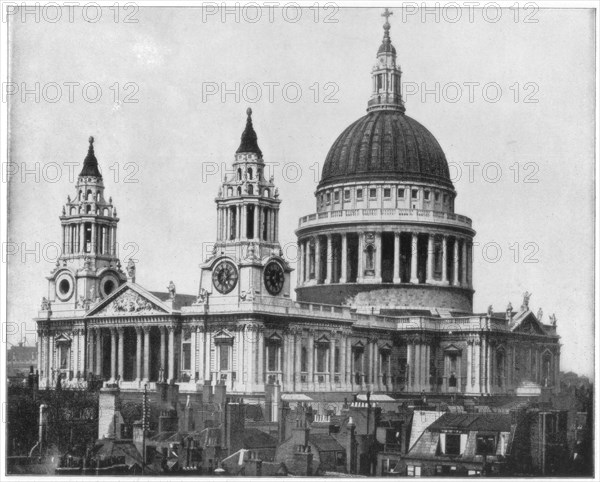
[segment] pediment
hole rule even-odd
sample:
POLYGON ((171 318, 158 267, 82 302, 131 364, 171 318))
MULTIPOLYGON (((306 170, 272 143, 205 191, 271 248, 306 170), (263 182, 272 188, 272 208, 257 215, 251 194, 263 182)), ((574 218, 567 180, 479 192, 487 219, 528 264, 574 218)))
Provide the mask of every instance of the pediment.
POLYGON ((133 284, 128 283, 123 285, 108 297, 100 302, 97 306, 93 307, 86 316, 122 316, 143 315, 164 314, 172 311, 157 298, 148 292, 133 284))
POLYGON ((325 335, 321 335, 318 339, 315 340, 315 343, 320 344, 329 344, 330 342, 329 338, 325 335))
POLYGON ((513 332, 523 333, 526 334, 545 335, 546 333, 542 325, 537 319, 532 312, 527 312, 522 318, 516 322, 512 329, 513 332))
POLYGON ((462 351, 457 347, 455 345, 451 344, 444 348, 444 352, 450 352, 457 353, 462 351))
POLYGON ((63 333, 62 333, 56 337, 55 338, 55 343, 71 343, 72 340, 68 336, 63 333))
POLYGON ((223 329, 219 331, 214 335, 214 342, 217 343, 233 343, 234 336, 227 330, 223 329))

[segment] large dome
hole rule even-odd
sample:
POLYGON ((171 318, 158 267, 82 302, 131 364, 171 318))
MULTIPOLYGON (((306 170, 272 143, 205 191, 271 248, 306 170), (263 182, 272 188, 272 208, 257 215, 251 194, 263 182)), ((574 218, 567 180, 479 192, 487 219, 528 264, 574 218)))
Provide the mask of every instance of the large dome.
POLYGON ((445 155, 441 147, 433 135, 421 124, 398 110, 375 110, 354 122, 344 130, 331 147, 324 164, 319 187, 340 182, 387 180, 434 183, 453 188, 445 155))

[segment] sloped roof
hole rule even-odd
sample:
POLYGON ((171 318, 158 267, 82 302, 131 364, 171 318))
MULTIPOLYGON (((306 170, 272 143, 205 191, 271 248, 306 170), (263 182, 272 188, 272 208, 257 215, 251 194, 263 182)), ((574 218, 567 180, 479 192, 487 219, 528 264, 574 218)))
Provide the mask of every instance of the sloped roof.
POLYGON ((511 428, 511 417, 509 414, 491 413, 480 413, 476 414, 466 413, 447 413, 431 424, 428 428, 429 431, 438 431, 455 429, 455 430, 478 431, 503 432, 510 432, 511 428))
POLYGON ((270 435, 256 428, 246 428, 242 431, 232 433, 232 438, 245 449, 272 448, 276 448, 277 444, 277 440, 270 435))
POLYGON ((345 450, 343 446, 332 436, 328 434, 315 433, 309 435, 309 442, 315 446, 320 452, 343 451, 345 450))

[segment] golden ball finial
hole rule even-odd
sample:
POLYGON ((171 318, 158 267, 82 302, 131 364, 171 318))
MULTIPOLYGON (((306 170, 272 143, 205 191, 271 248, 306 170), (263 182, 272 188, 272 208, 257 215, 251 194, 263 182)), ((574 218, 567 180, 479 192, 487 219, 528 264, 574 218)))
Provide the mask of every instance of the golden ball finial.
POLYGON ((94 140, 94 138, 95 137, 91 136, 89 138, 89 143, 92 144, 93 144, 94 140))
POLYGON ((251 108, 247 108, 247 111, 246 112, 248 116, 251 116, 252 114, 252 110, 251 108))

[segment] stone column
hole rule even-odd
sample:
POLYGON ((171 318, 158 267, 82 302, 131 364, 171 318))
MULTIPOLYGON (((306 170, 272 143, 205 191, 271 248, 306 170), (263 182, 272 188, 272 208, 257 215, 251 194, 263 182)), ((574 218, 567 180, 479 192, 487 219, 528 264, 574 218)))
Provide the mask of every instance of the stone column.
MULTIPOLYGON (((102 329, 98 328, 96 330, 96 374, 101 377, 103 373, 103 356, 102 329)), ((111 358, 113 361, 116 357, 116 355, 111 358)), ((111 370, 111 376, 114 374, 111 370)), ((112 354, 112 347, 111 352, 112 354)))
POLYGON ((423 383, 423 389, 427 392, 431 392, 430 373, 431 369, 430 365, 431 355, 431 347, 429 343, 427 343, 424 348, 424 352, 423 383))
POLYGON ((175 331, 173 326, 167 326, 168 334, 168 382, 174 381, 175 377, 175 331))
POLYGON ((433 269, 434 247, 434 238, 433 234, 428 234, 428 243, 427 260, 427 264, 426 283, 431 284, 433 281, 433 269))
POLYGON ((302 341, 302 332, 298 328, 295 332, 295 388, 294 386, 295 391, 301 391, 301 363, 302 341))
POLYGON ((411 268, 411 277, 410 282, 414 284, 418 284, 419 282, 417 274, 418 260, 418 234, 413 232, 412 235, 411 268))
POLYGON ((307 359, 308 379, 308 390, 313 392, 314 388, 314 372, 313 368, 314 354, 314 335, 312 331, 309 331, 308 338, 307 356, 308 360, 307 359))
MULTIPOLYGON (((197 326, 193 326, 191 329, 191 348, 190 352, 191 364, 191 380, 194 381, 196 380, 196 365, 197 343, 197 326)), ((239 342, 236 348, 239 352, 239 342)), ((239 355, 238 357, 238 364, 239 362, 239 355)))
POLYGON ((327 233, 326 237, 327 243, 326 263, 326 267, 327 273, 324 282, 326 284, 330 284, 333 279, 333 253, 332 246, 333 248, 332 235, 327 233))
POLYGON ((304 251, 304 241, 300 240, 298 243, 298 261, 297 265, 298 275, 298 285, 302 285, 304 281, 304 262, 305 258, 304 251))
POLYGON ((259 240, 260 238, 260 227, 259 216, 260 208, 258 204, 257 203, 254 207, 253 215, 254 217, 253 221, 254 225, 253 239, 259 240))
POLYGON ((420 343, 415 343, 414 348, 414 356, 413 354, 414 362, 414 376, 413 383, 412 387, 414 391, 420 392, 421 390, 421 347, 420 343))
POLYGON ((462 286, 466 287, 468 286, 467 279, 467 244, 466 240, 464 240, 462 246, 462 280, 461 282, 462 286))
POLYGON ((37 331, 37 362, 38 360, 37 366, 38 372, 42 377, 42 372, 45 376, 45 370, 43 370, 43 356, 42 347, 45 342, 44 339, 43 335, 41 331, 37 331))
POLYGON ((459 286, 458 266, 459 268, 459 239, 455 238, 454 242, 453 265, 453 280, 452 284, 455 286, 459 286))
POLYGON ((467 378, 465 386, 466 386, 465 392, 471 392, 473 383, 472 382, 473 370, 472 372, 473 349, 473 342, 469 339, 467 342, 467 378))
POLYGON ((116 328, 110 328, 111 342, 111 375, 110 382, 114 383, 117 377, 117 348, 116 350, 117 335, 116 328))
POLYGON ((442 239, 442 284, 444 285, 448 285, 447 263, 448 259, 447 244, 447 236, 443 234, 442 239))
POLYGON ((365 249, 364 241, 364 237, 363 233, 358 232, 358 255, 357 278, 357 282, 362 284, 364 275, 364 247, 365 249))
MULTIPOLYGON (((205 367, 205 335, 204 326, 198 326, 197 329, 198 332, 197 335, 199 339, 197 343, 198 375, 200 381, 204 384, 205 377, 204 373, 205 367)), ((245 333, 243 333, 242 339, 244 340, 245 333)))
POLYGON ((382 265, 381 267, 382 261, 382 232, 375 232, 375 261, 374 259, 375 266, 375 278, 374 283, 381 283, 382 279, 381 273, 382 271, 382 265))
POLYGON ((321 258, 320 241, 319 236, 315 236, 315 280, 317 284, 321 283, 321 258))
POLYGON ((274 213, 274 241, 277 242, 278 240, 278 210, 275 210, 274 213))
POLYGON ((94 223, 92 223, 91 228, 91 253, 96 253, 96 235, 97 237, 96 224, 94 223))
POLYGON ((159 381, 164 382, 166 379, 166 371, 167 367, 166 358, 166 327, 163 326, 159 327, 160 333, 160 372, 159 381))
POLYGON ((84 243, 85 245, 84 225, 83 224, 79 224, 79 250, 80 254, 85 252, 85 248, 84 243))
POLYGON ((329 353, 329 361, 330 383, 332 391, 336 389, 335 378, 335 349, 336 345, 334 333, 331 333, 329 353))
POLYGON ((135 382, 139 384, 142 378, 142 327, 135 327, 136 335, 136 375, 135 382))
POLYGON ((340 379, 342 390, 347 390, 347 382, 346 349, 347 344, 343 332, 340 336, 340 379))
POLYGON ((473 362, 473 369, 472 367, 474 377, 473 392, 480 393, 481 389, 480 381, 481 379, 480 363, 481 357, 480 347, 481 345, 481 339, 475 339, 474 342, 472 364, 473 362))
POLYGON ((144 362, 143 371, 143 382, 149 382, 150 378, 150 356, 151 358, 150 349, 151 349, 150 344, 150 327, 148 326, 143 327, 144 337, 144 345, 143 349, 144 353, 143 358, 144 362))
POLYGON ((265 367, 264 346, 264 326, 259 326, 257 336, 258 347, 257 352, 258 352, 257 369, 257 373, 258 377, 257 381, 259 389, 263 389, 259 387, 264 387, 265 379, 264 371, 265 367))
POLYGON ((400 270, 401 249, 400 238, 400 233, 395 231, 394 236, 394 264, 393 271, 394 269, 393 279, 393 283, 397 284, 401 283, 400 270))
POLYGON ((124 328, 117 328, 118 336, 118 374, 120 381, 124 381, 124 328))
POLYGON ((406 382, 406 391, 410 392, 412 389, 413 380, 411 374, 413 367, 413 343, 409 340, 407 344, 407 349, 406 382))
POLYGON ((341 251, 340 255, 341 271, 341 275, 339 283, 347 283, 347 234, 342 232, 341 237, 341 251))
POLYGON ((351 390, 354 383, 353 357, 352 349, 351 338, 350 334, 347 334, 345 339, 346 347, 346 356, 345 360, 346 372, 346 385, 347 389, 351 390))

